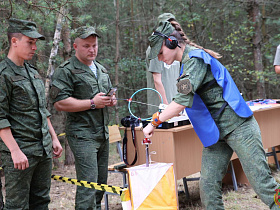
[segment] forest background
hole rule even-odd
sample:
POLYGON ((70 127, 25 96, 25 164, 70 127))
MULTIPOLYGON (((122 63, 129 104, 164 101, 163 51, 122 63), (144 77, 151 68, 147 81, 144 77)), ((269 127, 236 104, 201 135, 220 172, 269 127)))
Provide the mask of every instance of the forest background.
MULTIPOLYGON (((167 12, 173 13, 190 39, 205 48, 212 49, 224 56, 219 60, 227 68, 237 85, 245 100, 261 98, 279 98, 280 85, 278 81, 279 77, 274 72, 273 62, 276 49, 280 42, 280 2, 276 0, 176 0, 169 1, 163 0, 71 0, 0 0, 0 61, 6 57, 9 47, 6 33, 8 26, 7 21, 10 17, 36 21, 39 32, 46 36, 46 40, 37 42, 37 52, 30 63, 37 67, 46 84, 46 95, 48 99, 49 89, 51 84, 50 77, 57 67, 73 54, 71 34, 77 27, 85 25, 96 26, 101 34, 97 59, 108 70, 113 86, 118 87, 117 98, 128 98, 137 90, 146 87, 146 75, 145 52, 148 46, 148 37, 152 32, 156 24, 158 15, 167 12)), ((110 109, 111 124, 119 124, 122 117, 129 115, 126 101, 119 101, 116 107, 110 109)), ((48 107, 52 114, 53 126, 58 134, 64 132, 65 115, 55 111, 50 100, 48 107)), ((60 140, 66 143, 66 153, 65 164, 73 164, 73 158, 68 150, 67 142, 64 137, 60 140)), ((137 107, 132 107, 140 116, 144 110, 137 107)), ((145 92, 138 95, 144 103, 146 99, 145 92)))

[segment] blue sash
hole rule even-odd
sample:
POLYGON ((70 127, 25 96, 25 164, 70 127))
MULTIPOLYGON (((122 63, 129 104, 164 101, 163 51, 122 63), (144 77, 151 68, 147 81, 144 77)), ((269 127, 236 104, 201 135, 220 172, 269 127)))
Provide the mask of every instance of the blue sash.
MULTIPOLYGON (((232 78, 227 70, 218 60, 214 58, 203 50, 193 50, 189 52, 189 58, 195 57, 203 59, 205 63, 210 65, 212 73, 219 86, 223 87, 223 97, 230 107, 234 110, 236 114, 243 118, 247 118, 253 115, 253 113, 244 100, 232 78)), ((220 134, 219 130, 215 122, 208 109, 198 94, 195 93, 193 102, 193 106, 190 108, 186 108, 186 111, 195 131, 205 148, 214 144, 219 140, 220 134)), ((183 67, 183 63, 182 66, 180 74, 182 73, 183 67)))

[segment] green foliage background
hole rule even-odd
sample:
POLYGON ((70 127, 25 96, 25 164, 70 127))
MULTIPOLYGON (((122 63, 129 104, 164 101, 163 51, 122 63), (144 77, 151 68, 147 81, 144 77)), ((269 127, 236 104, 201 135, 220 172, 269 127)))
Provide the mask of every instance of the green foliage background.
MULTIPOLYGON (((163 0, 154 1, 150 0, 119 0, 120 20, 119 24, 120 32, 120 57, 118 63, 119 69, 118 74, 119 78, 118 91, 118 98, 127 98, 138 89, 146 87, 145 51, 148 45, 147 38, 152 32, 157 20, 157 16, 164 12, 172 12, 191 40, 204 47, 218 52, 223 55, 221 62, 226 66, 246 100, 254 99, 259 97, 256 91, 256 83, 260 77, 264 75, 266 98, 279 98, 279 78, 274 71, 273 62, 276 48, 280 43, 280 3, 275 0, 197 0, 175 0, 171 1, 163 0), (248 2, 255 2, 259 4, 261 15, 262 33, 261 48, 264 72, 257 74, 254 68, 252 37, 255 33, 253 24, 248 18, 248 2)), ((6 36, 7 24, 7 18, 12 17, 23 19, 29 19, 37 23, 40 32, 46 36, 47 40, 38 42, 38 52, 32 61, 38 68, 43 77, 47 76, 48 61, 56 25, 57 17, 60 6, 65 6, 69 10, 65 19, 69 21, 71 30, 83 25, 94 25, 103 28, 102 37, 99 42, 99 53, 97 59, 108 69, 113 83, 115 82, 115 77, 116 31, 116 16, 117 0, 61 0, 0 0, 0 61, 4 58, 9 50, 6 36)), ((119 101, 119 112, 120 118, 128 115, 127 103, 119 101)), ((56 66, 63 62, 63 44, 61 41, 55 64, 56 66)), ((116 112, 111 109, 112 115, 116 112)))

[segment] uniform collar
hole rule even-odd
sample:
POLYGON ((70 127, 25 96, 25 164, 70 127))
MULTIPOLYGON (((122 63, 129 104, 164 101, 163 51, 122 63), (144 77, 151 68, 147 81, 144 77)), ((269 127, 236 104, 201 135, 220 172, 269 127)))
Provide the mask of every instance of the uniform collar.
POLYGON ((85 69, 86 67, 89 68, 88 66, 79 61, 77 57, 75 56, 73 56, 73 64, 74 68, 79 69, 85 69))
MULTIPOLYGON (((87 71, 92 75, 95 77, 94 73, 92 71, 89 67, 89 66, 86 65, 79 61, 77 57, 75 56, 73 56, 73 65, 75 69, 82 69, 87 71)), ((96 66, 97 73, 98 71, 98 65, 96 65, 96 61, 94 60, 93 62, 96 66)))
POLYGON ((6 62, 11 68, 14 72, 16 74, 22 76, 26 78, 29 78, 27 74, 28 68, 27 70, 26 66, 24 62, 24 66, 17 66, 13 61, 6 57, 5 60, 6 62))

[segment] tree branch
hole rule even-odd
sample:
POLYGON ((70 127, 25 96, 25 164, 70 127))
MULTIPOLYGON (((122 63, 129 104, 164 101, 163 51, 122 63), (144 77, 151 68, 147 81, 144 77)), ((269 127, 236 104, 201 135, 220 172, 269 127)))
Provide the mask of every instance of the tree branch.
POLYGON ((10 6, 11 10, 10 8, 10 13, 8 17, 6 18, 9 19, 12 15, 13 9, 12 2, 13 1, 9 0, 10 6))
POLYGON ((50 6, 49 3, 46 1, 45 1, 47 5, 49 5, 48 7, 46 6, 44 6, 32 3, 27 2, 27 0, 23 0, 25 3, 33 7, 38 9, 39 10, 43 13, 40 9, 41 8, 47 9, 51 11, 54 11, 62 15, 67 18, 67 19, 71 21, 71 20, 67 15, 63 14, 60 12, 60 8, 65 6, 66 5, 71 3, 75 3, 76 2, 67 0, 59 6, 58 7, 54 7, 50 6))

